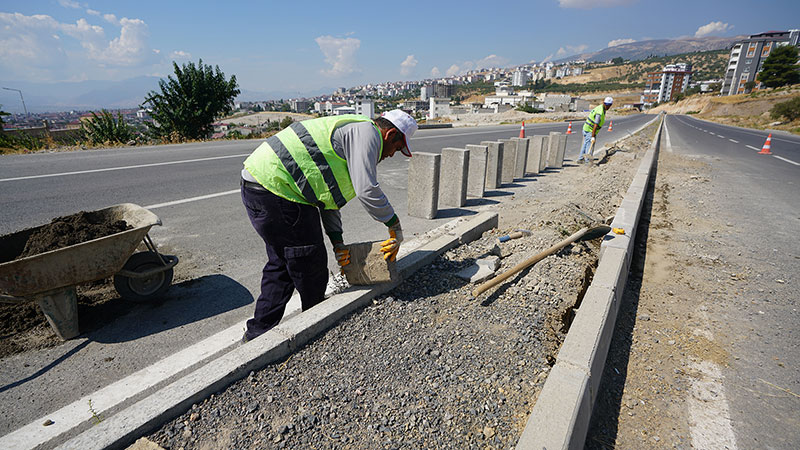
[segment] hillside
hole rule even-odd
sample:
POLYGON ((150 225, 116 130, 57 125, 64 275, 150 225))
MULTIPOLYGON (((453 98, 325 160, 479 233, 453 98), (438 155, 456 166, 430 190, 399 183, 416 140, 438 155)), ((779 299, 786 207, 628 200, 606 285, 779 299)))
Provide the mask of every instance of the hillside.
POLYGON ((716 37, 690 38, 670 40, 651 40, 628 43, 606 48, 597 52, 583 53, 554 61, 556 63, 562 63, 580 60, 592 62, 605 61, 618 57, 628 60, 642 60, 658 55, 675 55, 693 52, 701 52, 722 50, 726 51, 737 41, 746 36, 736 36, 734 37, 716 37))
POLYGON ((575 77, 566 77, 555 82, 562 84, 582 84, 601 81, 608 82, 639 83, 645 83, 647 72, 657 71, 669 64, 680 63, 691 63, 693 67, 692 80, 699 81, 722 78, 728 59, 728 50, 715 50, 714 51, 686 53, 672 56, 650 58, 639 61, 632 61, 618 65, 590 64, 582 75, 575 77))

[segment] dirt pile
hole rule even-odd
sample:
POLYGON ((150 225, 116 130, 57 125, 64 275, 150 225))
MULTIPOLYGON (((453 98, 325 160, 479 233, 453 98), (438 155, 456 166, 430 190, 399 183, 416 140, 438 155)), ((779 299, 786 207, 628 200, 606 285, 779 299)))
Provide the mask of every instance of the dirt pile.
POLYGON ((16 259, 22 258, 58 249, 132 229, 124 220, 110 220, 108 216, 102 216, 83 211, 73 215, 54 218, 49 225, 39 228, 29 237, 22 252, 16 259))

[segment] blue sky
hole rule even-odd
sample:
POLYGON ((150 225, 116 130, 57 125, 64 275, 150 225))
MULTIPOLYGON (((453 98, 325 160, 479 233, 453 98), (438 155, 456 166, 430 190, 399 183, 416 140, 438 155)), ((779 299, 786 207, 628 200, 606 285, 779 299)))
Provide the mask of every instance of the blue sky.
POLYGON ((552 0, 492 2, 486 1, 429 1, 425 2, 357 1, 335 2, 239 1, 219 2, 163 0, 111 1, 42 0, 6 1, 0 7, 0 79, 42 82, 100 80, 120 80, 143 75, 166 76, 172 72, 171 62, 198 61, 220 66, 227 75, 235 74, 243 90, 307 92, 323 88, 455 74, 480 66, 505 66, 599 50, 616 41, 674 38, 685 36, 729 36, 800 27, 800 1, 770 1, 757 13, 751 1, 552 0))

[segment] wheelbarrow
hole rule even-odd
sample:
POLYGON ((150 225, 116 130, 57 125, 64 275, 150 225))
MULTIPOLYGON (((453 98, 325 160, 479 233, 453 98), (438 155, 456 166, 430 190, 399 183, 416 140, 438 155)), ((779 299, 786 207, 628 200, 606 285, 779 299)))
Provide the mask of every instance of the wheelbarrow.
POLYGON ((89 241, 15 260, 22 252, 29 237, 38 230, 49 225, 44 225, 5 235, 0 237, 0 302, 13 303, 36 301, 53 329, 63 341, 79 335, 76 286, 114 276, 114 287, 124 299, 140 302, 159 297, 171 284, 174 266, 179 262, 176 256, 160 254, 148 234, 152 226, 161 224, 160 219, 150 211, 135 204, 125 203, 87 213, 92 221, 123 220, 133 228, 89 241), (147 250, 142 252, 134 253, 142 241, 147 250))

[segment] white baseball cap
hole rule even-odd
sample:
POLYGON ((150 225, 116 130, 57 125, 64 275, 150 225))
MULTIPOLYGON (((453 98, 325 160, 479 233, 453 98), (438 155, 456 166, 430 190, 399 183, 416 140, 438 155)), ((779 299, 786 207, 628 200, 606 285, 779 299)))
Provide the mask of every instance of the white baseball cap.
POLYGON ((609 105, 613 104, 613 98, 609 96, 604 99, 604 103, 609 105))
POLYGON ((405 148, 401 149, 401 151, 405 156, 410 157, 412 156, 409 144, 409 140, 418 129, 418 125, 415 119, 407 113, 399 109, 395 109, 384 113, 382 117, 388 120, 404 135, 405 143, 405 148))

